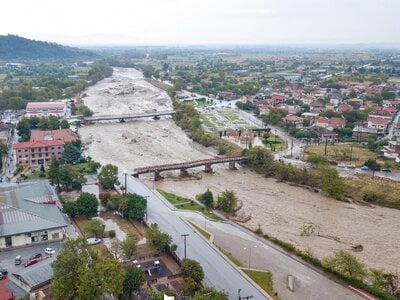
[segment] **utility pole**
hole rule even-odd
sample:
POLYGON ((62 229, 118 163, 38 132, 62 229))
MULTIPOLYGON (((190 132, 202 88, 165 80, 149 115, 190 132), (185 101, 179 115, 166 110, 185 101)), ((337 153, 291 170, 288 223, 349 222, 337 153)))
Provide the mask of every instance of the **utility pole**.
POLYGON ((327 149, 328 139, 329 138, 325 137, 325 146, 324 155, 327 156, 327 149))
POLYGON ((292 135, 291 140, 291 155, 293 159, 293 141, 294 137, 292 135))
POLYGON ((186 237, 190 235, 188 234, 181 234, 182 237, 184 237, 184 257, 186 260, 187 254, 186 248, 187 250, 186 245, 186 237))
POLYGON ((350 149, 351 147, 350 158, 350 164, 352 160, 352 157, 353 145, 351 145, 350 149))
POLYGON ((127 174, 125 171, 124 176, 124 193, 126 196, 127 192, 127 174))

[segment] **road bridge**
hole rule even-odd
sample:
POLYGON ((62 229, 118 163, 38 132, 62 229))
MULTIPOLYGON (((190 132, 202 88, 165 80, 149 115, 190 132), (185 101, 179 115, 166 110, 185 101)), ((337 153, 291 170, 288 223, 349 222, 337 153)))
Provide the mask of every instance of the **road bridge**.
POLYGON ((159 119, 162 116, 172 115, 176 113, 173 111, 163 111, 161 112, 139 113, 135 114, 113 115, 103 115, 87 117, 84 117, 81 119, 84 124, 92 123, 102 121, 108 121, 117 120, 120 122, 124 122, 127 120, 135 119, 140 118, 146 118, 151 117, 155 119, 159 119))
POLYGON ((214 164, 229 163, 229 170, 235 170, 237 169, 235 165, 236 162, 246 161, 248 157, 242 156, 237 156, 235 157, 215 158, 192 161, 170 164, 159 165, 155 166, 151 166, 136 168, 131 176, 138 178, 140 174, 154 173, 154 180, 157 181, 163 178, 160 174, 161 171, 179 170, 182 177, 189 175, 187 169, 203 166, 205 167, 205 172, 209 173, 213 172, 211 166, 214 164))

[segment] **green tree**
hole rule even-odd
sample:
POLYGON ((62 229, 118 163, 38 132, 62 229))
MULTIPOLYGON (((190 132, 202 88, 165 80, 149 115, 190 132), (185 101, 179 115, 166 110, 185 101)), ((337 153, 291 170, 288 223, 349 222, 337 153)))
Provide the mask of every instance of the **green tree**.
POLYGON ((127 206, 126 213, 128 218, 133 219, 141 220, 144 218, 146 211, 147 203, 147 199, 137 194, 127 194, 126 198, 127 200, 127 206))
POLYGON ((185 279, 188 278, 192 278, 196 283, 200 284, 201 282, 204 278, 204 272, 199 262, 196 261, 191 259, 185 258, 182 260, 181 269, 182 275, 185 279))
POLYGON ((112 189, 115 185, 119 184, 118 177, 118 167, 114 165, 110 164, 106 164, 108 165, 103 166, 98 176, 98 180, 104 189, 112 189))
POLYGON ((84 216, 89 217, 93 216, 97 214, 98 204, 98 202, 96 196, 92 194, 86 192, 82 192, 76 202, 77 210, 78 214, 84 216))
MULTIPOLYGON (((69 165, 65 164, 67 165, 61 165, 59 168, 59 182, 62 186, 64 189, 68 191, 70 187, 80 189, 82 185, 86 182, 86 178, 84 176, 78 169, 76 166, 69 165)), ((56 172, 55 174, 52 174, 55 176, 56 172)))
POLYGON ((70 142, 68 142, 64 144, 64 150, 62 155, 62 159, 67 163, 70 164, 74 164, 78 163, 81 159, 82 155, 82 153, 81 149, 77 147, 74 143, 70 142))
POLYGON ((124 276, 124 272, 120 263, 116 260, 112 258, 101 260, 89 247, 84 239, 78 238, 79 239, 66 241, 56 260, 52 263, 53 271, 53 277, 51 282, 50 291, 52 299, 58 300, 69 299, 100 299, 102 295, 106 293, 117 296, 122 292, 124 276))
POLYGON ((63 212, 67 214, 72 217, 76 217, 74 216, 78 215, 77 207, 75 202, 68 201, 63 204, 63 212))
POLYGON ((323 258, 322 262, 324 266, 339 273, 340 274, 346 277, 354 279, 363 280, 367 274, 366 268, 362 263, 358 261, 356 257, 352 255, 347 251, 343 250, 335 252, 333 256, 330 256, 323 258))
POLYGON ((17 130, 18 136, 20 137, 20 141, 28 141, 30 137, 30 125, 29 120, 25 117, 23 117, 18 123, 16 128, 17 130))
POLYGON ((245 150, 243 154, 248 158, 247 164, 251 167, 260 172, 267 172, 273 169, 274 167, 274 159, 271 153, 264 147, 256 146, 249 149, 245 150))
POLYGON ((146 238, 150 245, 151 245, 155 248, 160 251, 165 251, 170 248, 172 240, 172 237, 166 233, 161 232, 158 227, 157 223, 153 223, 150 227, 146 229, 145 234, 146 238))
POLYGON ((132 232, 128 232, 125 239, 122 243, 122 248, 125 255, 125 257, 129 258, 132 257, 133 253, 135 252, 136 246, 139 240, 139 239, 138 235, 132 232))
POLYGON ((207 190, 205 193, 199 195, 198 200, 202 203, 208 208, 213 208, 214 204, 214 200, 212 192, 208 189, 207 190))
POLYGON ((123 289, 124 293, 128 296, 128 299, 131 299, 132 293, 139 290, 143 285, 145 283, 146 279, 145 275, 141 268, 139 268, 132 266, 128 266, 126 270, 125 277, 123 284, 123 289))
POLYGON ((105 226, 100 220, 96 219, 92 219, 85 224, 83 230, 85 232, 85 236, 87 237, 91 237, 102 238, 104 233, 105 226))
POLYGON ((308 155, 306 161, 314 166, 324 165, 328 165, 329 163, 329 161, 324 157, 320 155, 311 153, 311 154, 308 155))
POLYGON ((188 278, 184 278, 184 282, 182 287, 182 291, 183 295, 191 297, 192 296, 199 290, 201 286, 192 278, 190 277, 186 277, 188 278))
POLYGON ((49 123, 49 119, 46 117, 42 117, 42 119, 41 117, 37 126, 40 130, 49 130, 50 126, 49 123))
POLYGON ((50 180, 50 183, 53 185, 57 185, 57 188, 60 189, 61 180, 59 179, 61 178, 60 161, 53 157, 51 160, 50 164, 47 171, 47 176, 50 180))
POLYGON ((60 127, 60 121, 58 117, 51 115, 48 118, 48 129, 51 130, 58 130, 60 127))
POLYGON ((67 120, 63 119, 64 120, 61 120, 60 124, 60 128, 63 129, 69 129, 70 127, 70 125, 67 120))
POLYGON ((217 207, 223 211, 227 213, 232 213, 236 209, 237 203, 238 200, 235 192, 233 191, 225 190, 217 199, 217 207))
POLYGON ((400 298, 400 276, 397 274, 388 273, 381 269, 370 269, 370 277, 372 284, 373 287, 380 290, 384 291, 400 298))
POLYGON ((329 167, 324 166, 326 167, 321 167, 319 168, 320 180, 320 189, 329 195, 338 199, 339 199, 343 198, 345 190, 345 183, 342 177, 340 177, 336 169, 329 167))

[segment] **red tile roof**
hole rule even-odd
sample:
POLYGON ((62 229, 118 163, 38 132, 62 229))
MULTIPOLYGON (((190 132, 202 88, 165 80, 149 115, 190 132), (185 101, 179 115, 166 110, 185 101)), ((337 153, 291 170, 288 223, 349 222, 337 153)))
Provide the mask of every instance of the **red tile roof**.
POLYGON ((26 108, 29 109, 38 109, 47 108, 56 109, 60 109, 64 108, 65 104, 64 102, 29 102, 26 108))
POLYGON ((57 140, 48 140, 46 141, 33 141, 17 143, 13 145, 13 149, 39 148, 48 147, 62 146, 64 143, 63 141, 57 140))
POLYGON ((31 136, 30 140, 33 141, 54 140, 60 140, 64 142, 68 142, 73 141, 78 139, 77 135, 70 129, 61 129, 57 130, 32 130, 31 132, 31 136))

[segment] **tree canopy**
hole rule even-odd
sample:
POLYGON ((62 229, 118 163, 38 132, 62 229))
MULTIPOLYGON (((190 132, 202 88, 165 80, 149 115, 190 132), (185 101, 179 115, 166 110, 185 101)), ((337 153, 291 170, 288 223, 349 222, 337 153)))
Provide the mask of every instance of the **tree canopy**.
POLYGON ((110 189, 114 188, 114 185, 119 184, 118 175, 118 167, 109 163, 101 168, 101 170, 98 176, 98 180, 104 189, 110 189))
POLYGON ((78 239, 66 241, 63 248, 60 252, 55 260, 52 264, 54 274, 51 282, 50 291, 52 299, 58 300, 71 299, 86 299, 91 300, 99 299, 103 294, 107 293, 117 296, 123 291, 124 271, 120 263, 115 258, 100 259, 89 247, 85 239, 79 238, 78 239))

